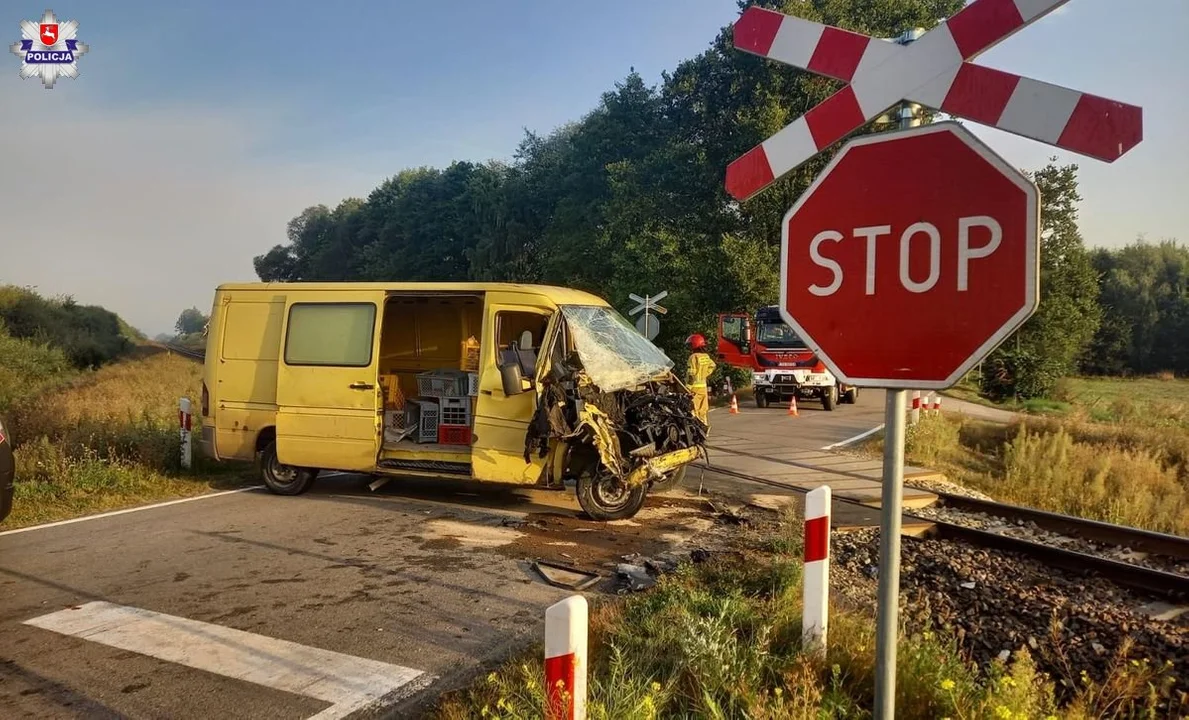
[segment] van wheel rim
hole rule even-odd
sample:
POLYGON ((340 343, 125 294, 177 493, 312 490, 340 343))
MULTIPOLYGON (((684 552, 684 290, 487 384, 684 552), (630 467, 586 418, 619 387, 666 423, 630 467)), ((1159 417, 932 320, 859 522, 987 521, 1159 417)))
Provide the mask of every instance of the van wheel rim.
POLYGON ((610 474, 604 474, 599 477, 592 488, 594 499, 600 507, 614 511, 628 504, 630 500, 630 489, 622 482, 610 474))
POLYGON ((282 464, 276 456, 272 455, 269 459, 269 475, 281 485, 289 485, 297 480, 297 471, 294 467, 282 464))

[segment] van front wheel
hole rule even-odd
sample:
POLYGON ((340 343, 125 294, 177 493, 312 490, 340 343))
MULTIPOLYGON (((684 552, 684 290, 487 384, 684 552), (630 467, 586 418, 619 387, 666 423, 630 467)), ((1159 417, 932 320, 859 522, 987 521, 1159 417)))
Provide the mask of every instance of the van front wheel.
POLYGON ((260 472, 262 480, 269 490, 275 494, 292 496, 301 494, 310 489, 317 476, 317 469, 298 468, 282 464, 277 456, 275 440, 267 446, 262 453, 260 464, 260 472))
POLYGON ((605 521, 631 518, 638 512, 644 503, 648 487, 643 483, 630 487, 602 468, 598 466, 578 476, 576 483, 576 493, 579 504, 585 513, 594 520, 605 521))

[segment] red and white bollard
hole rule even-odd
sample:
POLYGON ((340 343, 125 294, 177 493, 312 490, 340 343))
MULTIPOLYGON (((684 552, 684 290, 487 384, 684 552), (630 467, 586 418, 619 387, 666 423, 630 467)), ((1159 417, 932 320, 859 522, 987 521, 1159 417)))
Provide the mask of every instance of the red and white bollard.
POLYGON ((933 403, 932 408, 933 413, 940 415, 941 411, 941 405, 942 399, 940 394, 935 394, 933 399, 933 403))
POLYGON ((809 492, 805 498, 803 598, 803 642, 807 649, 812 647, 820 652, 824 652, 827 643, 829 582, 829 555, 831 512, 831 489, 824 485, 809 492))
POLYGON ((545 674, 547 705, 547 720, 586 720, 586 706, 588 658, 587 645, 588 621, 588 605, 584 596, 574 595, 547 608, 545 620, 545 674))
POLYGON ((919 423, 921 406, 921 391, 913 391, 912 394, 910 420, 910 424, 915 425, 919 423))
POLYGON ((191 468, 191 432, 192 426, 191 403, 190 399, 183 397, 179 403, 180 448, 180 454, 181 466, 186 469, 191 468))

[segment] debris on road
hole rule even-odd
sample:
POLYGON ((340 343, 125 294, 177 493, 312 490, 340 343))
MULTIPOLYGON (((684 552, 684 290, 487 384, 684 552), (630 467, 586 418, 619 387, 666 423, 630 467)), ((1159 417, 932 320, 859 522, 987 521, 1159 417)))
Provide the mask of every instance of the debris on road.
POLYGON ((578 591, 591 587, 601 579, 601 575, 558 563, 538 559, 533 562, 533 567, 546 583, 560 588, 578 591))

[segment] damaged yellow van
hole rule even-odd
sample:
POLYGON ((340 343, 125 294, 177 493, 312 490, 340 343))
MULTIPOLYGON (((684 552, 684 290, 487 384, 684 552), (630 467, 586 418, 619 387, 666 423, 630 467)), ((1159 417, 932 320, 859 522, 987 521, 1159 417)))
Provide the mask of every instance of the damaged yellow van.
POLYGON ((647 491, 676 485, 690 463, 703 456, 706 428, 692 412, 692 396, 672 371, 674 363, 602 299, 583 292, 551 286, 474 283, 258 283, 221 285, 216 291, 208 329, 201 404, 203 451, 214 459, 256 460, 264 483, 275 494, 296 495, 308 490, 321 470, 452 478, 560 489, 572 482, 583 511, 600 521, 630 517, 642 507, 647 491))

